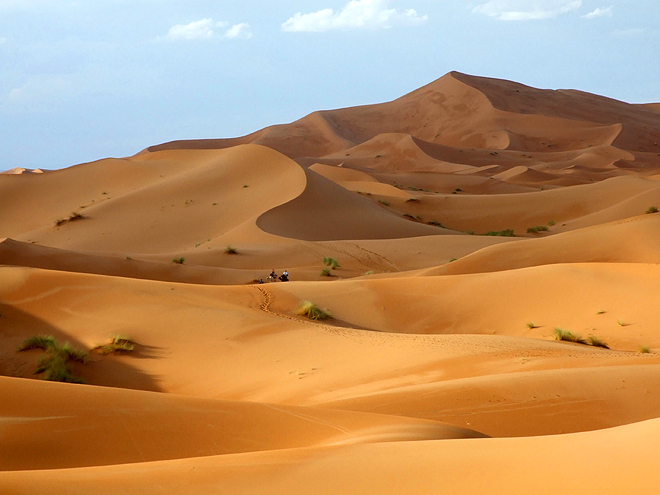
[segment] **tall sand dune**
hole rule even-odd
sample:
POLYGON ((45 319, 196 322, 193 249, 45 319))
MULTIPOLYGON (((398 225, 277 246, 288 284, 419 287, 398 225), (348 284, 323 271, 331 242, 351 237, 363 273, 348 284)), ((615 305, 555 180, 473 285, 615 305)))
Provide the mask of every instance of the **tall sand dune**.
POLYGON ((453 72, 392 102, 311 113, 293 123, 271 126, 243 137, 170 142, 149 147, 132 157, 105 159, 45 173, 18 168, 0 176, 0 493, 17 494, 352 493, 653 494, 657 493, 660 361, 657 294, 660 287, 660 115, 658 104, 634 105, 573 90, 552 91, 453 72), (86 352, 85 359, 71 360, 71 348, 86 352), (286 284, 267 276, 289 272, 286 284), (18 350, 38 336, 36 349, 18 350), (75 383, 50 383, 48 376, 75 383))

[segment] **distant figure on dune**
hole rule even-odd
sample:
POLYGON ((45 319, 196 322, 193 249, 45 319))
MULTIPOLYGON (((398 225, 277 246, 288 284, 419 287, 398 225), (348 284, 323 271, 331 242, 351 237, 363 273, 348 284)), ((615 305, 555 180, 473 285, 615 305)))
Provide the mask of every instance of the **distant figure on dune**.
POLYGON ((263 278, 261 278, 258 283, 259 284, 264 284, 263 278))
POLYGON ((278 276, 274 269, 274 267, 266 280, 268 282, 277 282, 278 280, 278 276))
POLYGON ((283 273, 279 278, 279 280, 283 282, 285 282, 289 281, 288 276, 288 271, 286 270, 285 269, 283 273))

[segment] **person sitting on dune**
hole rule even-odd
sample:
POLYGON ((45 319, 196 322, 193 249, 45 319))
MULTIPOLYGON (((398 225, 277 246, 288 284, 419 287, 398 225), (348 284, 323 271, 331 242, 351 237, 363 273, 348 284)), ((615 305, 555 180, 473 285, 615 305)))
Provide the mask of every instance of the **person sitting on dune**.
POLYGON ((283 273, 279 278, 279 280, 283 282, 285 282, 289 281, 288 276, 288 271, 286 270, 285 269, 283 273))
POLYGON ((277 280, 278 276, 274 268, 273 268, 268 278, 273 280, 277 280))

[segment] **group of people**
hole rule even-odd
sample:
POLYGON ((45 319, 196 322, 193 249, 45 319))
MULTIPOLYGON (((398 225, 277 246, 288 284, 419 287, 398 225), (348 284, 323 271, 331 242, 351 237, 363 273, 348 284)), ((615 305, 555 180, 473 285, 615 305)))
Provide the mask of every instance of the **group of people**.
MULTIPOLYGON (((269 281, 273 282, 278 280, 284 282, 288 282, 289 280, 288 275, 289 277, 288 271, 285 269, 282 274, 278 276, 274 268, 273 268, 268 278, 269 281)), ((263 284, 265 280, 261 279, 260 278, 259 284, 263 284)))

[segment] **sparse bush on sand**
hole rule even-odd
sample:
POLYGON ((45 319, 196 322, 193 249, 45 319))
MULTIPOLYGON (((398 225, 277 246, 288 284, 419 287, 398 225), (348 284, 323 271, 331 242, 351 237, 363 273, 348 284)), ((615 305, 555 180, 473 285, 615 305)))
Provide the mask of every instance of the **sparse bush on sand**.
POLYGON ((538 327, 532 322, 528 322, 526 325, 528 329, 534 329, 538 327))
POLYGON ((548 223, 548 227, 549 226, 551 227, 555 225, 555 221, 554 220, 550 220, 548 223))
POLYGON ((295 313, 300 316, 305 316, 313 320, 324 320, 332 317, 331 313, 326 309, 322 309, 313 303, 309 301, 303 301, 298 308, 295 313))
POLYGON ((646 345, 643 345, 639 347, 639 353, 646 354, 651 352, 650 347, 646 345))
POLYGON ((185 258, 181 256, 182 257, 177 257, 172 260, 172 263, 179 264, 184 264, 185 260, 185 258))
POLYGON ((506 230, 498 231, 490 231, 479 235, 488 236, 495 236, 510 237, 514 237, 514 231, 511 229, 504 229, 506 230))
POLYGON ((542 231, 548 231, 549 229, 548 227, 543 225, 538 225, 540 226, 531 227, 527 229, 527 233, 538 233, 542 231))
POLYGON ((100 344, 93 348, 92 350, 105 355, 109 354, 133 352, 136 344, 129 336, 117 335, 112 337, 104 344, 100 344))
POLYGON ((334 270, 341 266, 336 260, 330 257, 324 257, 323 260, 323 264, 324 266, 328 266, 333 270, 334 270))
POLYGON ((87 218, 81 213, 77 212, 73 212, 68 218, 62 219, 61 218, 56 220, 55 224, 56 226, 60 226, 66 223, 87 218))
POLYGON ((589 335, 588 341, 589 345, 596 347, 600 347, 602 348, 609 349, 609 347, 606 342, 605 342, 601 339, 593 335, 589 335))
POLYGON ((39 349, 46 350, 51 347, 56 345, 55 339, 51 336, 41 335, 33 336, 26 339, 19 345, 18 350, 19 352, 34 349, 39 349))
POLYGON ((380 203, 384 205, 389 207, 390 205, 391 204, 387 201, 383 200, 379 200, 379 204, 380 203))
POLYGON ((237 249, 229 245, 225 248, 224 253, 229 254, 236 254, 238 253, 237 249))
POLYGON ((87 352, 74 348, 67 342, 61 345, 56 342, 52 336, 39 335, 27 338, 18 348, 19 352, 35 349, 45 350, 45 354, 39 359, 37 368, 33 374, 43 374, 44 380, 74 383, 82 383, 82 381, 71 374, 70 363, 75 362, 86 363, 87 352))
POLYGON ((330 270, 326 268, 321 271, 320 276, 327 277, 332 277, 332 274, 330 270))
POLYGON ((554 339, 560 341, 564 341, 577 343, 586 345, 590 345, 596 347, 600 347, 606 349, 610 349, 606 342, 599 338, 591 334, 586 341, 580 334, 575 334, 567 330, 557 327, 555 327, 554 332, 554 339))
POLYGON ((559 327, 555 327, 554 332, 554 339, 560 341, 565 341, 583 344, 587 344, 580 334, 573 334, 572 332, 563 329, 559 327))
POLYGON ((644 213, 649 214, 657 213, 659 211, 657 207, 656 206, 652 206, 644 213))
POLYGON ((442 228, 446 228, 442 223, 436 220, 431 220, 433 221, 426 222, 430 225, 431 225, 442 228))

